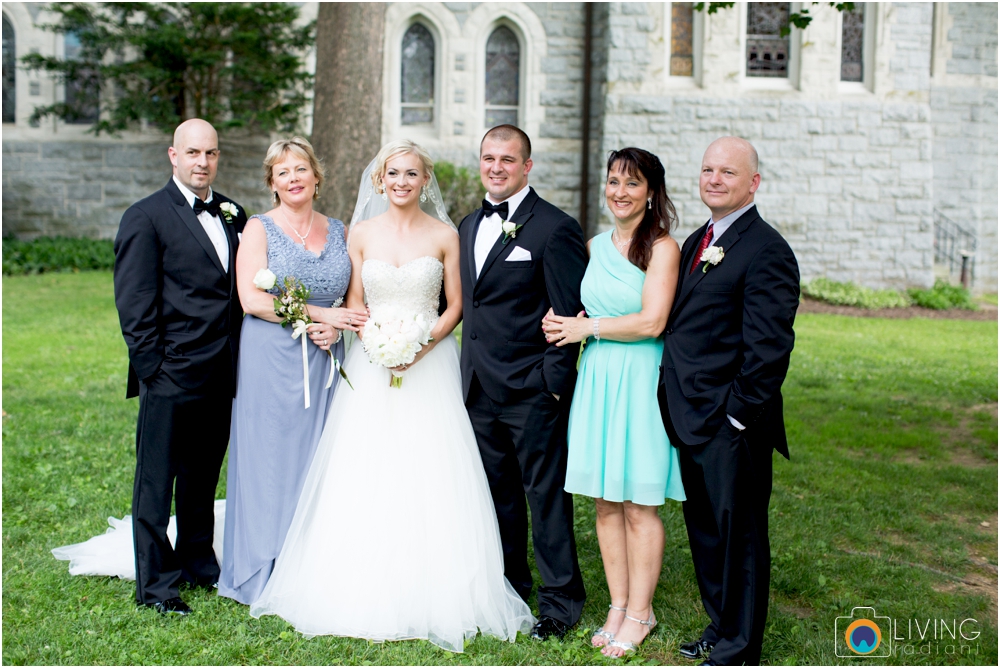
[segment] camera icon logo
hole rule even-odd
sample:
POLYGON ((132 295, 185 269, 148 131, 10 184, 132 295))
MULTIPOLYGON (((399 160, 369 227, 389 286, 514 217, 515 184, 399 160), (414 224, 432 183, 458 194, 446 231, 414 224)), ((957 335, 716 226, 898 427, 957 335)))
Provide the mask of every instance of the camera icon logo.
POLYGON ((835 656, 843 658, 882 658, 891 656, 891 619, 887 616, 879 616, 873 607, 854 607, 850 615, 837 617, 835 621, 835 656))

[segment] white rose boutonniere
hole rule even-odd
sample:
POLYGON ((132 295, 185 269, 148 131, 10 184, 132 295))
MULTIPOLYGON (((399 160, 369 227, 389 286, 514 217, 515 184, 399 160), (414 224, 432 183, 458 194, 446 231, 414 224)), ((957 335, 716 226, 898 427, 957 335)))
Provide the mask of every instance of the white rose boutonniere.
POLYGON ((276 275, 267 268, 261 268, 255 275, 253 281, 256 288, 267 291, 273 288, 276 283, 276 275))
POLYGON ((504 238, 501 245, 505 245, 509 240, 516 237, 517 233, 524 224, 517 225, 511 221, 504 221, 501 226, 504 234, 504 238))
POLYGON ((233 217, 239 214, 238 206, 231 202, 222 202, 219 207, 221 213, 227 223, 233 223, 233 217))
POLYGON ((724 259, 724 252, 722 248, 717 246, 710 246, 704 250, 701 256, 700 261, 704 263, 702 271, 706 273, 709 267, 717 265, 724 259))

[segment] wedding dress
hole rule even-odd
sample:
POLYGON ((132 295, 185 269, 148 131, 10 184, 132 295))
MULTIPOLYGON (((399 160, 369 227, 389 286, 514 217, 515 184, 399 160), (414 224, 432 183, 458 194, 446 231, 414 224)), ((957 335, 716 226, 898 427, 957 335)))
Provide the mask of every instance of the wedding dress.
MULTIPOLYGON (((480 632, 513 641, 518 631, 527 633, 534 622, 530 611, 505 578, 499 532, 492 500, 473 431, 462 400, 458 347, 449 335, 404 374, 402 388, 390 388, 390 371, 370 362, 361 344, 352 346, 343 366, 354 388, 343 382, 338 386, 323 435, 306 478, 292 523, 268 584, 251 609, 252 616, 279 614, 303 634, 350 636, 378 641, 422 638, 450 651, 461 652, 465 641, 480 632)), ((435 321, 444 268, 438 258, 420 257, 399 267, 377 260, 366 260, 361 269, 366 299, 374 315, 382 305, 399 305, 435 321)))

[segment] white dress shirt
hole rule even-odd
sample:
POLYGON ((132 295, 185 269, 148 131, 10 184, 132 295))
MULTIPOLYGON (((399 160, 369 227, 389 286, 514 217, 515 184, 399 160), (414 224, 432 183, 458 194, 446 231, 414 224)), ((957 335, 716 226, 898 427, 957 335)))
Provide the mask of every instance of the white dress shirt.
POLYGON ((753 201, 750 204, 736 211, 725 216, 718 221, 713 223, 713 237, 710 245, 715 245, 721 236, 730 228, 732 224, 752 207, 756 205, 753 201))
MULTIPOLYGON (((478 279, 488 255, 502 232, 502 225, 503 221, 498 214, 494 213, 480 222, 475 240, 474 257, 476 265, 476 275, 478 279)), ((513 218, 518 208, 530 191, 530 185, 526 185, 521 190, 505 200, 508 204, 508 220, 513 218)), ((496 202, 487 194, 486 199, 495 205, 503 203, 496 202)))
MULTIPOLYGON (((721 219, 713 223, 713 237, 710 245, 715 245, 721 236, 730 228, 732 224, 751 208, 756 205, 752 201, 750 204, 736 211, 725 216, 721 219)), ((743 431, 746 427, 733 417, 727 414, 728 421, 739 431, 743 431)))
MULTIPOLYGON (((222 223, 217 216, 212 215, 207 211, 202 211, 197 217, 211 242, 215 248, 223 268, 228 274, 229 256, 229 242, 222 223)), ((197 196, 192 192, 174 176, 172 179, 192 209, 197 196)), ((211 202, 214 196, 210 188, 206 203, 211 202)))

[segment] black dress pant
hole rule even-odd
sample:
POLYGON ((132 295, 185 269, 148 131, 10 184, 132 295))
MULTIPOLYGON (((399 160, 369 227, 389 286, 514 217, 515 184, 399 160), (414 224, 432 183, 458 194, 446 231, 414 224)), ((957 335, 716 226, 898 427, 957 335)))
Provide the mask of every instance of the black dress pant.
POLYGON ((213 548, 215 493, 229 437, 232 402, 231 388, 208 386, 194 390, 180 388, 161 370, 149 382, 140 384, 139 407, 136 437, 137 457, 132 507, 136 568, 136 603, 148 605, 177 596, 180 582, 203 586, 217 582, 220 570, 213 548), (166 535, 174 493, 176 500, 177 537, 173 548, 166 535))
POLYGON ((509 404, 497 404, 485 394, 478 379, 474 375, 466 404, 477 439, 496 510, 504 555, 505 576, 520 596, 527 601, 533 584, 527 556, 528 519, 526 511, 530 508, 535 560, 543 583, 537 594, 539 615, 551 617, 567 625, 573 625, 579 620, 585 599, 585 591, 577 557, 573 523, 572 495, 564 491, 568 447, 566 439, 568 423, 569 396, 557 401, 550 393, 543 392, 524 400, 509 404))
POLYGON ((710 659, 720 665, 759 664, 768 607, 770 563, 767 510, 772 484, 772 447, 755 442, 751 431, 740 432, 726 420, 717 435, 701 446, 680 445, 679 452, 682 479, 687 497, 683 508, 696 575, 703 604, 711 622, 702 635, 702 640, 716 644, 710 659))

